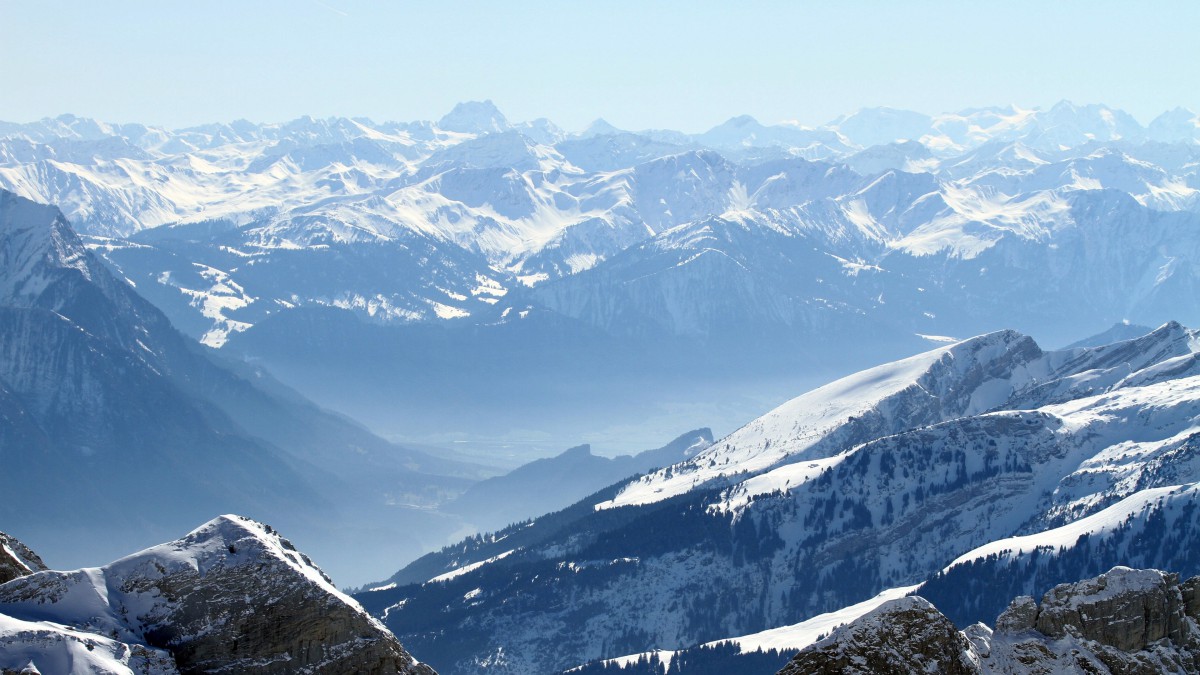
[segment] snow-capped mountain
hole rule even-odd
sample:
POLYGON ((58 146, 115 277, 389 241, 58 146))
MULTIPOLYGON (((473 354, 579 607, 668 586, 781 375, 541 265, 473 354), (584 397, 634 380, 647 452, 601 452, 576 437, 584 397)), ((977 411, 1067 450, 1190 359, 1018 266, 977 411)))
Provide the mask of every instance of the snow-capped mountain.
MULTIPOLYGON (((869 599, 790 625, 780 626, 749 635, 731 637, 682 650, 658 650, 602 660, 580 668, 581 674, 614 673, 660 675, 665 665, 678 675, 708 672, 720 664, 744 670, 755 664, 781 664, 788 654, 812 648, 837 629, 881 610, 882 605, 913 594, 935 603, 942 614, 960 628, 993 623, 1017 596, 1041 596, 1057 586, 1125 564, 1146 568, 1167 567, 1181 569, 1186 576, 1200 571, 1200 560, 1189 544, 1200 535, 1200 519, 1195 508, 1197 486, 1173 487, 1144 490, 1090 516, 1051 530, 994 541, 967 553, 922 584, 887 589, 869 599)), ((762 673, 771 668, 754 666, 762 673)))
MULTIPOLYGON (((701 134, 623 131, 599 122, 580 135, 566 133, 544 120, 515 124, 487 102, 461 105, 438 122, 386 123, 338 118, 261 125, 242 121, 175 131, 64 118, 2 128, 0 183, 24 195, 60 205, 90 236, 89 245, 194 339, 263 363, 309 397, 399 437, 435 441, 446 420, 413 383, 444 377, 420 360, 364 389, 360 372, 378 369, 378 344, 402 355, 427 349, 417 331, 374 331, 365 326, 443 325, 475 336, 474 351, 504 342, 510 323, 549 312, 581 325, 580 330, 624 343, 618 352, 664 351, 720 366, 700 384, 746 398, 762 396, 754 384, 764 372, 780 378, 828 378, 923 349, 932 340, 1014 327, 1051 344, 1065 344, 1123 320, 1154 326, 1171 318, 1200 323, 1195 291, 1196 239, 1200 209, 1200 154, 1185 112, 1172 112, 1150 131, 1116 109, 1064 103, 1049 109, 993 108, 930 116, 887 109, 863 110, 816 129, 737 118, 701 134), (358 363, 314 378, 297 372, 291 354, 302 364, 363 355, 358 363), (377 404, 388 399, 407 402, 401 417, 377 404), (336 333, 347 354, 334 354, 324 332, 336 333), (296 332, 316 315, 325 329, 296 332)), ((453 433, 488 439, 535 430, 563 448, 578 441, 551 428, 563 411, 492 423, 496 410, 456 422, 453 433)), ((620 358, 611 370, 639 390, 654 387, 639 365, 620 358)), ((716 422, 698 414, 676 422, 664 408, 654 424, 678 428, 716 422)), ((565 340, 540 326, 520 328, 545 350, 565 340)), ((684 407, 701 408, 688 387, 674 392, 684 407)), ((544 391, 550 374, 527 378, 544 391)), ((517 364, 522 354, 508 351, 502 360, 517 364)), ((506 386, 500 376, 480 389, 506 386)))
POLYGON ((704 133, 624 131, 600 122, 575 135, 544 121, 512 122, 487 102, 461 105, 440 121, 402 123, 340 118, 261 124, 239 121, 175 130, 66 118, 0 126, 0 186, 61 208, 87 236, 88 246, 195 340, 261 365, 310 398, 396 438, 426 442, 546 437, 544 452, 617 435, 625 452, 641 449, 646 435, 707 425, 724 433, 801 387, 924 350, 936 341, 1013 327, 1049 345, 1068 344, 1124 320, 1148 326, 1175 319, 1198 325, 1195 231, 1200 231, 1200 152, 1185 112, 1173 112, 1150 130, 1106 106, 1062 104, 1043 110, 1012 106, 927 115, 884 109, 863 110, 815 128, 737 118, 704 133), (598 384, 590 403, 563 383, 577 374, 598 384), (429 394, 441 390, 478 414, 447 416, 447 398, 429 394), (530 402, 515 416, 498 403, 512 398, 530 402), (608 366, 595 374, 584 363, 600 352, 608 366), (709 392, 722 391, 728 400, 715 410, 709 392))
MULTIPOLYGON (((1164 114, 1151 134, 1125 113, 1102 106, 1061 103, 1047 110, 986 109, 934 116, 883 108, 858 111, 814 130, 739 117, 702 134, 662 140, 662 132, 623 132, 602 123, 577 136, 565 134, 546 121, 513 125, 489 101, 462 103, 436 123, 385 123, 339 118, 259 125, 243 121, 175 131, 102 123, 71 117, 0 127, 0 184, 32 199, 59 206, 88 235, 126 235, 163 225, 198 224, 204 228, 181 231, 168 252, 111 242, 99 246, 136 281, 164 286, 151 292, 189 332, 215 346, 269 314, 309 303, 336 306, 385 322, 475 316, 487 320, 500 293, 583 271, 666 229, 738 212, 794 230, 826 217, 812 213, 822 200, 835 199, 854 222, 870 228, 881 244, 921 256, 929 249, 904 245, 908 230, 947 215, 988 232, 1010 218, 1043 220, 1053 228, 1061 211, 1041 207, 1065 190, 1120 189, 1152 208, 1172 211, 1196 209, 1196 159, 1166 167, 1117 159, 1149 137, 1183 147, 1195 144, 1186 110, 1164 114), (328 272, 314 288, 287 276, 266 285, 250 269, 286 254, 321 269, 343 249, 353 258, 364 243, 374 243, 384 264, 404 266, 414 247, 419 260, 459 259, 453 270, 431 264, 391 281, 328 272), (736 162, 751 166, 788 157, 846 162, 867 179, 861 186, 814 176, 823 189, 792 192, 781 201, 778 183, 760 195, 764 175, 732 178, 736 162), (922 193, 859 205, 856 192, 890 169, 936 176, 922 193), (1122 147, 1105 168, 1088 159, 1107 145, 1122 147), (908 227, 897 230, 888 218, 910 210, 921 197, 908 227), (224 282, 191 279, 207 267, 224 282), (745 155, 747 148, 777 149, 776 155, 745 155), (723 154, 717 159, 695 152, 700 148, 723 154)), ((977 234, 954 230, 968 244, 949 248, 953 254, 978 249, 977 234)), ((854 252, 826 243, 825 253, 853 261, 854 252)), ((863 262, 879 264, 882 250, 863 262)))
POLYGON ((438 127, 447 131, 469 134, 483 134, 508 130, 511 126, 506 118, 489 99, 481 102, 477 101, 459 103, 448 113, 438 121, 438 127))
POLYGON ((433 675, 432 669, 415 661, 386 628, 333 586, 331 580, 302 553, 270 527, 242 517, 229 515, 214 519, 177 540, 155 546, 105 565, 65 572, 41 570, 0 585, 0 667, 9 672, 118 673, 163 674, 183 672, 310 673, 358 673, 433 675))
POLYGON ((1032 338, 1010 331, 980 336, 845 378, 795 399, 675 466, 607 489, 563 511, 446 549, 397 574, 388 586, 358 594, 360 601, 444 673, 555 672, 596 659, 680 648, 778 629, 879 596, 890 589, 906 589, 974 560, 1052 548, 1064 558, 1035 583, 1079 579, 1088 550, 1107 565, 1138 562, 1194 574, 1195 497, 1200 474, 1191 449, 1200 421, 1200 388, 1196 375, 1198 334, 1171 322, 1140 338, 1097 347, 1045 352, 1032 338), (1140 528, 1179 533, 1156 547, 1129 547, 1140 528), (556 650, 537 649, 550 639, 556 650))
POLYGON ((864 147, 883 145, 898 141, 918 141, 934 131, 934 119, 927 115, 920 113, 883 107, 858 110, 851 114, 840 117, 826 125, 835 129, 853 142, 864 147))
POLYGON ((1200 140, 1200 116, 1190 110, 1181 107, 1165 112, 1151 121, 1145 132, 1151 140, 1169 142, 1181 139, 1200 140))

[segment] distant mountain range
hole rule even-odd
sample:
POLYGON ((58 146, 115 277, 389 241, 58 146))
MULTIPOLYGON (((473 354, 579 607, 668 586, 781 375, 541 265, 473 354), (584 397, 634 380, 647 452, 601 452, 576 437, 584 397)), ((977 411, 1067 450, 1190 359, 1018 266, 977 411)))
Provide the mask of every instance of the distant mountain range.
POLYGON ((176 130, 63 117, 26 124, 0 123, 0 187, 61 208, 94 250, 192 338, 261 364, 309 397, 394 437, 423 442, 537 440, 529 456, 547 455, 586 439, 628 452, 649 446, 646 436, 707 425, 724 432, 784 398, 788 391, 921 350, 933 341, 1012 327, 1061 346, 1124 320, 1151 326, 1173 319, 1197 324, 1197 237, 1200 221, 1200 121, 1190 110, 1172 110, 1144 126, 1118 109, 1063 102, 1048 109, 990 108, 935 115, 882 108, 861 110, 814 129, 738 117, 702 134, 620 130, 600 120, 581 133, 569 133, 544 120, 514 124, 487 101, 461 104, 437 122, 387 123, 341 118, 260 124, 243 121, 176 130), (711 391, 724 391, 730 401, 714 411, 711 391), (583 396, 567 383, 588 381, 594 395, 583 396), (448 414, 449 407, 470 408, 471 416, 448 414), (521 404, 514 415, 500 401, 521 404))

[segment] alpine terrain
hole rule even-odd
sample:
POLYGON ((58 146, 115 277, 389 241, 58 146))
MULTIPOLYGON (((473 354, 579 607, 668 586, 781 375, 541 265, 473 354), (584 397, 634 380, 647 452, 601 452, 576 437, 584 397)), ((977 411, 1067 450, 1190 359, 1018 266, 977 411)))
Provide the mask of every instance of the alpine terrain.
POLYGON ((562 511, 448 547, 414 563, 356 598, 441 673, 556 673, 600 659, 635 665, 643 655, 663 659, 687 647, 730 643, 747 652, 798 649, 885 602, 916 591, 943 605, 947 615, 965 624, 994 620, 1014 595, 1040 595, 1054 585, 1102 573, 1116 565, 1170 570, 1184 576, 1200 573, 1197 437, 1200 421, 1199 333, 1172 322, 1134 339, 1093 347, 1047 350, 1015 330, 986 334, 849 376, 795 398, 679 463, 612 486, 562 511))
POLYGON ((0 126, 0 494, 0 670, 7 672, 349 672, 471 675, 591 673, 834 672, 915 666, 957 673, 1196 670, 1196 579, 1200 571, 1200 332, 1200 216, 1200 116, 1179 108, 1145 124, 1105 104, 980 108, 934 115, 884 108, 863 109, 814 127, 736 117, 703 133, 619 129, 601 119, 575 133, 544 119, 512 122, 490 101, 460 103, 438 121, 379 122, 360 117, 217 123, 178 129, 64 116, 0 126), (275 523, 328 567, 328 576, 261 521, 275 523))

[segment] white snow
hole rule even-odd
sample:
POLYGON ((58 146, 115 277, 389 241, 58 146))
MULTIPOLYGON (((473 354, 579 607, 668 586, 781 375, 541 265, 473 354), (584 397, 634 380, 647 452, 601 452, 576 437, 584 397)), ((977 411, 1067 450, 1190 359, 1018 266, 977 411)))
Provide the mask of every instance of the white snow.
POLYGON ((779 491, 786 492, 796 488, 809 481, 820 476, 822 472, 842 462, 850 452, 845 452, 831 457, 800 461, 785 465, 745 480, 727 492, 724 500, 709 507, 715 511, 737 511, 747 506, 754 497, 779 491))
POLYGON ((27 561, 19 555, 2 539, 0 539, 0 547, 6 555, 9 558, 13 560, 23 567, 26 571, 33 572, 34 570, 31 563, 27 561))
MULTIPOLYGON (((50 621, 26 621, 0 614, 0 669, 10 672, 38 672, 48 675, 54 673, 89 675, 168 675, 176 672, 170 657, 164 653, 157 653, 158 661, 145 671, 134 659, 130 645, 96 633, 79 630, 50 621)), ((156 652, 144 647, 146 652, 156 652)))
POLYGON ((824 636, 829 635, 834 629, 852 622, 888 601, 905 597, 917 589, 917 585, 888 589, 869 599, 832 612, 821 614, 797 624, 775 628, 749 635, 710 642, 708 646, 714 646, 722 642, 731 642, 737 645, 742 653, 773 649, 781 651, 802 649, 816 642, 824 636))
MULTIPOLYGON (((877 407, 886 399, 916 385, 918 379, 954 348, 948 346, 866 370, 828 384, 787 402, 717 442, 695 457, 680 464, 647 475, 628 485, 612 499, 595 505, 597 510, 656 502, 681 494, 707 482, 736 475, 750 476, 764 471, 789 457, 799 456, 838 427, 877 407)), ((797 468, 763 479, 757 484, 768 491, 782 488, 789 479, 798 480, 808 475, 809 469, 797 468)))
POLYGON ((468 564, 448 572, 436 576, 428 580, 426 583, 434 583, 448 581, 473 571, 483 566, 503 559, 514 553, 515 549, 502 553, 484 560, 468 564))
MULTIPOLYGON (((772 650, 787 651, 803 649, 831 633, 834 629, 852 622, 888 601, 904 597, 916 590, 918 585, 888 589, 865 601, 831 612, 818 615, 800 623, 771 629, 757 633, 706 642, 703 646, 711 647, 726 643, 732 643, 738 647, 740 653, 772 650)), ((603 660, 606 665, 626 666, 644 658, 655 656, 665 665, 669 674, 671 662, 679 650, 665 650, 660 649, 603 660)))
POLYGON ((1172 486, 1142 490, 1099 512, 1057 528, 1034 534, 1007 538, 994 541, 974 549, 956 558, 944 571, 965 563, 995 555, 1013 556, 1039 548, 1072 547, 1080 536, 1110 531, 1120 527, 1130 518, 1162 503, 1164 499, 1177 495, 1195 500, 1200 497, 1200 483, 1188 486, 1172 486))

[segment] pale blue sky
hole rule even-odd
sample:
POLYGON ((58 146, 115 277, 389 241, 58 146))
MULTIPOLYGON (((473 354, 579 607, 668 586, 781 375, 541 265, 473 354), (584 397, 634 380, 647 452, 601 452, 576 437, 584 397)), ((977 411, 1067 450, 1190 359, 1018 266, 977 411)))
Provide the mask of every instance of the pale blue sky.
POLYGON ((68 2, 0 0, 0 120, 25 121, 67 112, 119 122, 138 121, 175 127, 210 121, 281 121, 301 116, 363 115, 379 120, 436 119, 460 100, 491 98, 514 121, 546 116, 569 129, 579 129, 598 116, 624 128, 673 128, 699 132, 738 114, 751 114, 767 124, 790 118, 815 125, 860 107, 882 105, 934 112, 997 104, 1047 106, 1065 97, 1077 103, 1102 102, 1128 110, 1144 123, 1163 110, 1180 105, 1200 110, 1200 2, 729 2, 374 2, 343 0, 278 0, 166 2, 112 0, 68 2))

